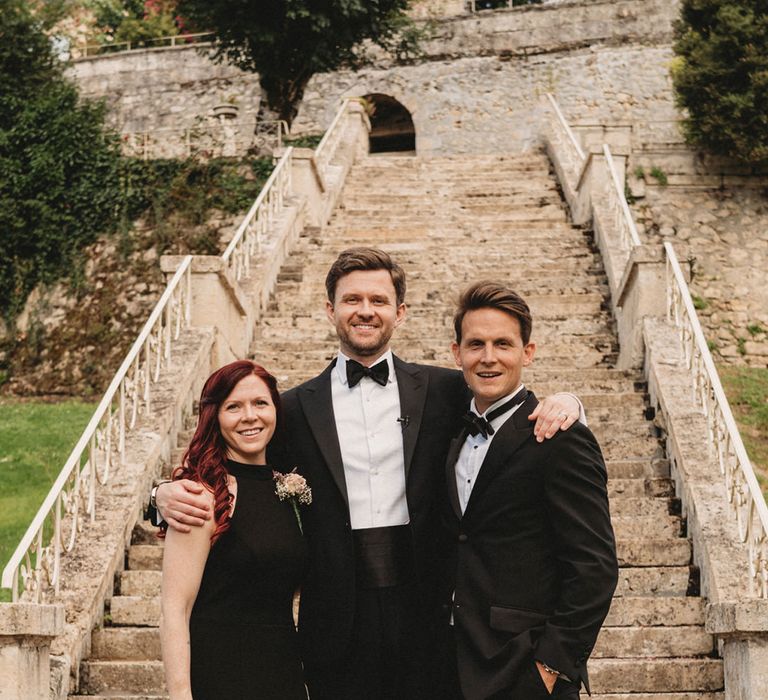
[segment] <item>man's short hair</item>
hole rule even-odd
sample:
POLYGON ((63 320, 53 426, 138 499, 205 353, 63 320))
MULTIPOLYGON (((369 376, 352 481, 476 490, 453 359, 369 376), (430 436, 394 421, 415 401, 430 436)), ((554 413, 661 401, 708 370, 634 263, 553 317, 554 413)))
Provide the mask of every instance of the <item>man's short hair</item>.
POLYGON ((357 247, 344 250, 333 263, 327 275, 325 283, 328 299, 333 304, 338 281, 343 277, 355 271, 366 271, 385 270, 389 272, 396 292, 396 299, 398 306, 404 302, 406 289, 405 273, 401 267, 393 261, 389 254, 379 249, 364 247, 357 247))
POLYGON ((530 310, 526 302, 515 292, 502 284, 490 281, 481 281, 473 284, 462 293, 459 299, 454 317, 454 328, 457 343, 461 344, 462 332, 462 322, 467 312, 485 308, 497 309, 517 319, 520 326, 521 337, 524 344, 529 344, 532 328, 532 318, 530 310))

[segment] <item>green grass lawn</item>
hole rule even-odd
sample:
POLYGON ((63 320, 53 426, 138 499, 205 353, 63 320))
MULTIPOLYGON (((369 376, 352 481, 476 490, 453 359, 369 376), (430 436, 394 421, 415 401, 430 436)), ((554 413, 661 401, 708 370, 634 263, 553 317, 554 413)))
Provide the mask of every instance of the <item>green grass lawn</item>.
MULTIPOLYGON (((52 403, 39 401, 2 399, 0 403, 0 570, 4 567, 37 511, 94 411, 96 405, 73 400, 52 403)), ((10 600, 10 591, 0 590, 0 601, 10 600)))
POLYGON ((763 488, 763 492, 768 496, 768 368, 737 367, 720 365, 718 371, 748 453, 763 488))

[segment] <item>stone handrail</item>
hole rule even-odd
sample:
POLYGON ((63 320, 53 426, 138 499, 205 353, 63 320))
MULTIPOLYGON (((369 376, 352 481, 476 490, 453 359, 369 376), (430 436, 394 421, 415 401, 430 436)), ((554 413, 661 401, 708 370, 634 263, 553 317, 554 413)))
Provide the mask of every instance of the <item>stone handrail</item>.
POLYGON ((238 228, 233 238, 222 255, 222 259, 238 280, 250 275, 251 258, 261 254, 265 239, 274 228, 274 224, 280 213, 286 199, 291 193, 291 181, 293 148, 289 147, 285 151, 259 194, 238 228))
POLYGON ((768 508, 734 419, 698 318, 688 286, 671 242, 664 242, 667 264, 667 318, 677 329, 685 363, 692 375, 693 400, 700 406, 707 421, 710 449, 715 451, 723 478, 732 514, 735 518, 741 540, 748 546, 750 571, 753 586, 761 598, 768 598, 768 508))
POLYGON ((73 550, 86 517, 93 523, 96 513, 96 495, 98 487, 108 484, 112 470, 124 463, 126 435, 135 425, 139 412, 152 416, 153 386, 170 363, 174 341, 178 340, 182 328, 188 327, 190 318, 191 286, 190 267, 193 256, 187 256, 177 270, 111 382, 93 415, 41 506, 2 573, 2 587, 11 589, 13 602, 22 598, 28 602, 40 603, 45 601, 48 593, 58 594, 61 582, 62 555, 73 550), (52 536, 51 542, 44 544, 47 536, 52 536))

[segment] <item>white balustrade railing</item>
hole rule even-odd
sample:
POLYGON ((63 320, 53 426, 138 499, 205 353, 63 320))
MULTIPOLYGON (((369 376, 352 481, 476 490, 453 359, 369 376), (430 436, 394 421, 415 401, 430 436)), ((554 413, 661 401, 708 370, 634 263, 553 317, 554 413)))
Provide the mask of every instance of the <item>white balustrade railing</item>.
POLYGON ((256 199, 241 223, 224 253, 222 258, 237 280, 250 276, 251 261, 256 256, 260 255, 263 247, 269 240, 271 232, 275 230, 275 223, 286 199, 291 193, 291 180, 293 148, 289 146, 281 158, 256 199))
POLYGON ((350 99, 345 99, 334 117, 332 122, 315 150, 315 160, 321 173, 325 174, 329 165, 333 159, 340 144, 347 125, 348 109, 350 103, 350 99))
POLYGON ((140 39, 132 41, 103 43, 99 44, 75 46, 71 47, 71 54, 73 58, 84 58, 99 55, 157 48, 167 48, 212 43, 215 39, 215 34, 210 32, 204 33, 189 33, 169 36, 140 39))
POLYGON ((98 487, 106 485, 112 473, 125 461, 126 435, 135 427, 139 413, 152 417, 153 387, 170 365, 174 343, 179 337, 181 329, 189 326, 191 297, 191 256, 187 256, 177 270, 111 382, 93 415, 41 506, 2 573, 2 587, 11 589, 14 602, 20 599, 37 603, 43 602, 50 592, 59 593, 61 579, 62 556, 72 551, 86 519, 93 523, 96 516, 96 495, 98 487))
POLYGON ((577 182, 586 161, 586 156, 553 95, 547 92, 546 97, 556 119, 550 121, 550 135, 555 143, 559 155, 573 183, 577 182))
POLYGON ((739 536, 748 548, 750 578, 759 597, 768 598, 768 508, 739 433, 693 304, 690 292, 671 242, 664 242, 667 261, 667 315, 678 331, 685 362, 693 377, 693 399, 701 409, 707 421, 710 451, 716 451, 721 473, 724 478, 729 504, 737 523, 739 536))
MULTIPOLYGON (((688 286, 671 243, 664 242, 667 267, 667 316, 677 329, 686 366, 690 370, 694 403, 700 407, 707 421, 709 450, 717 455, 720 470, 724 478, 729 503, 737 524, 739 536, 748 548, 750 578, 758 595, 768 599, 768 507, 744 447, 693 304, 688 286)), ((619 273, 625 272, 632 250, 641 243, 610 148, 604 144, 603 153, 609 176, 606 205, 610 214, 608 230, 602 232, 610 237, 610 248, 622 250, 619 273)), ((553 96, 547 95, 555 117, 550 122, 550 137, 571 184, 578 183, 577 187, 587 184, 579 180, 579 174, 588 165, 585 157, 553 96)), ((592 192, 592 205, 598 204, 592 192)), ((674 461, 678 455, 669 454, 674 461)))
MULTIPOLYGON (((98 486, 107 484, 112 470, 125 461, 126 434, 135 427, 139 414, 152 415, 152 389, 170 363, 173 343, 190 323, 192 294, 191 277, 192 256, 186 256, 174 275, 119 369, 50 491, 2 573, 2 587, 11 589, 13 601, 44 602, 49 593, 58 594, 61 583, 62 556, 72 550, 86 518, 93 522, 96 516, 96 494, 98 486)), ((272 239, 277 229, 276 223, 291 192, 293 147, 288 147, 279 161, 221 257, 237 280, 250 276, 252 259, 279 242, 272 239)), ((349 102, 345 100, 315 152, 315 159, 327 166, 334 157, 343 135, 349 102)))
POLYGON ((603 144, 603 151, 607 168, 609 172, 610 180, 607 190, 608 205, 614 218, 615 231, 618 235, 620 247, 629 254, 633 247, 641 245, 641 241, 627 201, 622 182, 616 169, 610 149, 607 144, 603 144))

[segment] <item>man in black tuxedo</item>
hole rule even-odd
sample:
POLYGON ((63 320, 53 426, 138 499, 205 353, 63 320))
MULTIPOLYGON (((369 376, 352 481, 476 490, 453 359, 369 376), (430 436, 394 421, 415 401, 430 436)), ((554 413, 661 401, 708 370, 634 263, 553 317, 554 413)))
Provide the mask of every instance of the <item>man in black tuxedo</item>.
POLYGON ((550 697, 577 699, 582 685, 589 691, 586 663, 610 606, 619 571, 607 499, 606 470, 598 444, 589 429, 580 423, 543 444, 537 444, 527 417, 539 402, 521 383, 522 369, 532 363, 536 346, 530 340, 532 321, 527 304, 514 292, 496 283, 482 282, 471 286, 461 297, 455 319, 454 356, 474 396, 462 430, 450 448, 446 463, 447 499, 442 517, 453 544, 444 579, 443 598, 450 613, 447 649, 453 684, 444 697, 471 700, 533 700, 550 697))
MULTIPOLYGON (((362 247, 343 252, 331 267, 326 280, 328 316, 340 339, 339 356, 320 375, 282 394, 283 412, 279 435, 269 447, 269 461, 282 465, 297 466, 313 490, 313 503, 302 513, 310 549, 310 567, 302 589, 299 626, 306 676, 312 700, 440 700, 433 655, 439 619, 438 571, 441 559, 438 512, 447 450, 469 396, 461 372, 405 362, 393 355, 389 346, 393 331, 405 320, 405 274, 386 252, 362 247)), ((179 481, 156 490, 157 504, 171 527, 183 530, 207 517, 192 482, 179 481)), ((579 402, 570 395, 554 395, 532 414, 540 440, 568 427, 579 417, 579 402)))

